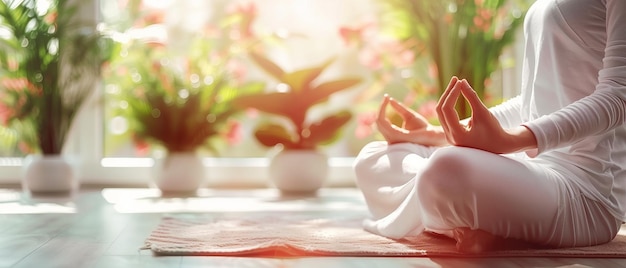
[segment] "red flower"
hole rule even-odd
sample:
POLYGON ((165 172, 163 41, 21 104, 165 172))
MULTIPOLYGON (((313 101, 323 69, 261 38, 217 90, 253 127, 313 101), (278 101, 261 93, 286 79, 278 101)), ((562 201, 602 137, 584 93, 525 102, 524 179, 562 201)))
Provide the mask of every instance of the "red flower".
POLYGON ((6 126, 11 118, 15 115, 14 114, 13 110, 6 106, 8 105, 4 104, 6 103, 0 102, 0 125, 6 126))
POLYGON ((149 154, 150 150, 150 144, 144 140, 140 138, 135 135, 133 135, 133 142, 135 146, 136 155, 139 156, 145 156, 149 154))

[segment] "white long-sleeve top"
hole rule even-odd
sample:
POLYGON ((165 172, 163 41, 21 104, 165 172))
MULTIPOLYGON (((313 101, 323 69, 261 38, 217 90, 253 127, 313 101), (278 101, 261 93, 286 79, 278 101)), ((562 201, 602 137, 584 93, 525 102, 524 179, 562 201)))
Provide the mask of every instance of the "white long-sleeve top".
POLYGON ((524 30, 526 43, 522 75, 521 95, 491 109, 503 126, 510 127, 522 124, 529 128, 537 139, 539 154, 535 159, 552 165, 555 169, 572 174, 571 179, 587 197, 603 202, 616 217, 626 220, 626 90, 626 0, 538 0, 530 8, 525 19, 524 30))

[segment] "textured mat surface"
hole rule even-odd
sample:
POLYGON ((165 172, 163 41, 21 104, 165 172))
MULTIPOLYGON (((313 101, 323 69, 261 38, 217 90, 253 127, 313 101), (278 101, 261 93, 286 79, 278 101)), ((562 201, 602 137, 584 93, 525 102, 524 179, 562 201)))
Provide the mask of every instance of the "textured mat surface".
MULTIPOLYGON (((418 236, 400 240, 387 239, 364 231, 361 227, 361 219, 353 218, 306 218, 297 216, 291 217, 285 215, 278 217, 228 218, 200 219, 196 218, 164 218, 147 239, 145 248, 162 255, 201 255, 224 256, 394 256, 439 257, 469 256, 456 251, 454 240, 427 233, 418 236)), ((496 251, 472 256, 481 257, 599 257, 626 257, 626 236, 619 234, 615 240, 607 244, 590 247, 555 249, 543 249, 523 247, 519 245, 508 245, 496 251)))

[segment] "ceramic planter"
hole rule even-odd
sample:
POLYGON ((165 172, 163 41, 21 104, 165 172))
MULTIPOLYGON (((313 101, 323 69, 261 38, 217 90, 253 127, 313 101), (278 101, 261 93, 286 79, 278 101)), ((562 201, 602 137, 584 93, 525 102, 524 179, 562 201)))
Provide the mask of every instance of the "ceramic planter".
POLYGON ((79 185, 77 170, 74 164, 69 158, 59 155, 33 155, 25 158, 23 169, 22 187, 26 191, 36 194, 53 194, 70 193, 78 189, 79 185))
POLYGON ((195 152, 170 152, 164 157, 155 161, 153 177, 155 186, 160 189, 163 194, 193 194, 201 187, 205 179, 205 168, 202 162, 202 158, 195 152))
POLYGON ((328 157, 324 154, 314 150, 283 150, 275 155, 271 160, 269 170, 271 180, 275 187, 285 194, 313 194, 322 187, 326 179, 328 171, 328 157))

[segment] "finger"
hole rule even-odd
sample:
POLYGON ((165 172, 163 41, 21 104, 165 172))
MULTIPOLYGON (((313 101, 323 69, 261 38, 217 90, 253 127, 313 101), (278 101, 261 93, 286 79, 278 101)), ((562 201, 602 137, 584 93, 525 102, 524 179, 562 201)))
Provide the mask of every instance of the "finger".
POLYGON ((389 103, 404 120, 406 120, 413 117, 415 113, 414 111, 405 105, 399 102, 392 98, 391 98, 389 102, 389 103))
POLYGON ((458 79, 456 76, 453 76, 450 81, 446 89, 441 96, 437 104, 436 109, 437 114, 440 122, 442 126, 444 129, 444 133, 448 133, 448 130, 445 119, 443 116, 442 108, 444 102, 448 97, 453 86, 457 83, 458 79))
POLYGON ((441 117, 445 122, 449 132, 454 136, 459 134, 465 131, 465 128, 460 124, 460 120, 458 114, 456 110, 456 104, 461 94, 461 89, 462 85, 460 81, 457 82, 452 88, 446 99, 442 102, 441 117))
POLYGON ((385 94, 381 103, 380 108, 379 106, 379 111, 377 119, 378 120, 386 119, 386 109, 390 99, 388 95, 386 94, 385 94))
POLYGON ((443 102, 443 100, 445 100, 449 94, 451 90, 458 81, 458 78, 455 76, 453 76, 450 81, 445 90, 440 97, 437 107, 437 109, 441 108, 441 106, 443 102))
POLYGON ((487 108, 481 100, 477 93, 476 93, 465 79, 463 79, 460 86, 462 95, 467 99, 468 103, 469 103, 472 110, 472 116, 476 113, 481 113, 487 110, 487 108))
POLYGON ((406 129, 400 128, 391 123, 389 120, 383 120, 378 124, 377 125, 378 131, 382 134, 386 141, 390 143, 395 143, 406 140, 406 137, 405 137, 408 132, 406 129))
POLYGON ((376 125, 378 130, 388 142, 390 138, 390 129, 392 124, 391 123, 386 116, 386 112, 390 97, 386 94, 385 94, 379 108, 379 112, 376 121, 376 125))

